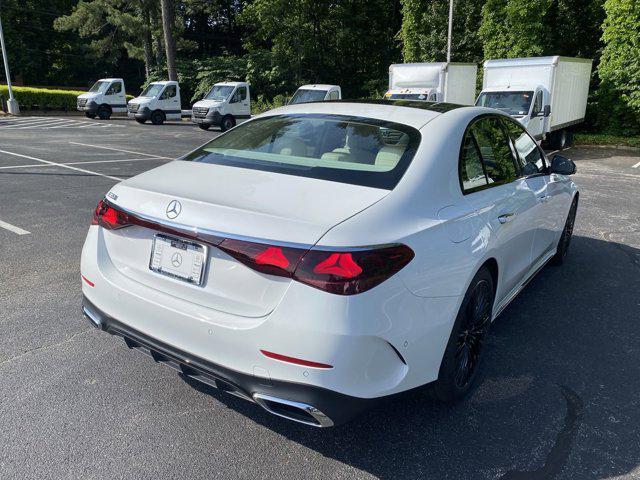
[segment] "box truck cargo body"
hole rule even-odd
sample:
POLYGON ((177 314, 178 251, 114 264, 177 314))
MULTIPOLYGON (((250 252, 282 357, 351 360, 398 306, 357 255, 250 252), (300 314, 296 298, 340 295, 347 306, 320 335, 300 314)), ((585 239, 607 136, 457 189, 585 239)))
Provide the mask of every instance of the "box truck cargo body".
POLYGON ((555 148, 563 148, 571 142, 571 135, 567 128, 584 120, 592 65, 593 60, 555 56, 548 57, 488 60, 484 63, 483 88, 476 105, 501 109, 520 121, 537 139, 545 139, 555 148))
POLYGON ((456 63, 437 62, 433 63, 418 63, 394 64, 389 67, 389 89, 385 95, 385 99, 397 99, 431 101, 455 103, 465 105, 473 105, 475 100, 477 65, 469 63, 456 63))

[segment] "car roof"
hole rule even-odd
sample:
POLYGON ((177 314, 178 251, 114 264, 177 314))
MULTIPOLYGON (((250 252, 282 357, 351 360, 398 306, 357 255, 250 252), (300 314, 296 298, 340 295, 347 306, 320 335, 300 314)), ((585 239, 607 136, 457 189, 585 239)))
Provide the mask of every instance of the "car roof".
POLYGON ((477 108, 441 102, 433 102, 398 100, 371 99, 373 100, 339 100, 312 102, 289 105, 271 110, 259 116, 268 116, 280 114, 315 114, 329 114, 355 116, 389 121, 407 125, 419 129, 434 118, 449 111, 464 108, 477 108))

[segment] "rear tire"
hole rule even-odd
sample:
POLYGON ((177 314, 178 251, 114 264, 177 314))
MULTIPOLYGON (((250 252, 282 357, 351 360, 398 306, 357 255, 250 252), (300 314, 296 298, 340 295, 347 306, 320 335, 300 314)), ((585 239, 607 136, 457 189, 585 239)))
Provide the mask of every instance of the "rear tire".
POLYGON ((231 116, 229 115, 222 118, 220 126, 222 132, 226 131, 234 127, 236 124, 235 119, 231 116))
POLYGON ((578 199, 574 198, 567 217, 563 231, 559 240, 556 254, 552 257, 551 264, 556 266, 560 266, 564 264, 568 251, 572 236, 578 204, 578 199))
POLYGON ((442 402, 452 404, 464 398, 470 391, 481 375, 482 363, 482 354, 485 348, 485 343, 492 319, 493 306, 495 293, 493 277, 487 267, 482 267, 474 277, 465 295, 456 319, 446 348, 443 357, 438 378, 434 385, 433 392, 436 398, 442 402))
POLYGON ((209 130, 210 126, 208 125, 202 124, 198 124, 198 127, 203 130, 209 130))
POLYGON ((96 114, 94 113, 85 112, 85 116, 90 119, 94 119, 96 116, 96 114))
POLYGON ((103 120, 107 120, 110 118, 111 114, 111 108, 107 105, 100 105, 97 112, 99 119, 103 120))
POLYGON ((155 110, 151 115, 150 119, 153 125, 162 125, 164 122, 166 117, 165 116, 163 112, 159 110, 155 110))

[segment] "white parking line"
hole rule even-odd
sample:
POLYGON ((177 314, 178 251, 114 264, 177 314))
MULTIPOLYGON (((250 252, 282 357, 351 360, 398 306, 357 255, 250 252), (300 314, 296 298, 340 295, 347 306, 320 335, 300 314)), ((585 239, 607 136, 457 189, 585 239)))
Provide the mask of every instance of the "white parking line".
POLYGON ((30 232, 18 227, 4 221, 0 220, 0 227, 13 232, 19 235, 25 235, 30 234, 30 232))
POLYGON ((141 161, 147 161, 162 160, 157 158, 134 158, 132 159, 118 159, 104 160, 88 161, 70 162, 66 162, 58 164, 45 165, 41 164, 32 164, 24 165, 6 166, 0 167, 0 170, 13 169, 30 168, 34 168, 39 167, 39 168, 62 165, 60 166, 73 165, 93 164, 110 163, 130 162, 141 161))
POLYGON ((102 149, 112 150, 131 154, 140 155, 162 159, 174 160, 174 158, 167 157, 139 152, 132 151, 121 149, 110 147, 94 145, 70 141, 69 143, 71 144, 102 149))
POLYGON ((0 119, 0 129, 12 129, 16 130, 23 129, 36 129, 40 128, 45 129, 68 128, 97 128, 124 127, 124 125, 113 124, 109 123, 103 123, 69 118, 49 117, 24 117, 20 118, 0 119))
POLYGON ((7 151, 3 150, 0 150, 0 153, 2 153, 32 160, 59 167, 90 174, 93 175, 107 178, 118 181, 122 181, 124 179, 117 177, 103 174, 79 168, 72 166, 49 161, 30 156, 7 151))
POLYGON ((632 166, 632 168, 636 168, 640 167, 640 162, 636 163, 636 164, 632 166))
POLYGON ((40 120, 40 121, 27 124, 24 123, 15 125, 11 125, 3 128, 17 130, 24 129, 41 128, 49 126, 57 125, 65 122, 65 120, 59 119, 51 120, 40 120))
MULTIPOLYGON (((36 119, 32 119, 25 121, 11 123, 8 125, 2 125, 0 128, 8 129, 11 128, 23 127, 28 125, 31 126, 38 124, 45 123, 50 123, 52 120, 51 118, 38 118, 36 119)), ((53 119, 55 121, 59 121, 61 120, 53 119)))

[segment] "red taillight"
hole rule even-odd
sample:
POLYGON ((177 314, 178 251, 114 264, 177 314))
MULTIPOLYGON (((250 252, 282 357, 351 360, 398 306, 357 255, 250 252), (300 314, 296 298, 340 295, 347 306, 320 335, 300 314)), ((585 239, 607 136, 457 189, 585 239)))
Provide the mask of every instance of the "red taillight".
POLYGON ((318 250, 310 250, 303 257, 295 270, 293 278, 301 282, 333 294, 348 295, 358 294, 371 289, 383 282, 398 272, 413 259, 414 253, 408 246, 400 245, 340 252, 334 252, 318 250))
POLYGON ((94 212, 94 213, 91 225, 99 225, 109 230, 113 230, 125 227, 130 225, 129 219, 127 214, 114 208, 104 201, 100 201, 94 212))
POLYGON ((291 277, 296 266, 306 251, 305 249, 277 246, 232 239, 225 239, 218 246, 218 247, 237 260, 251 268, 257 271, 268 274, 287 277, 291 277))

